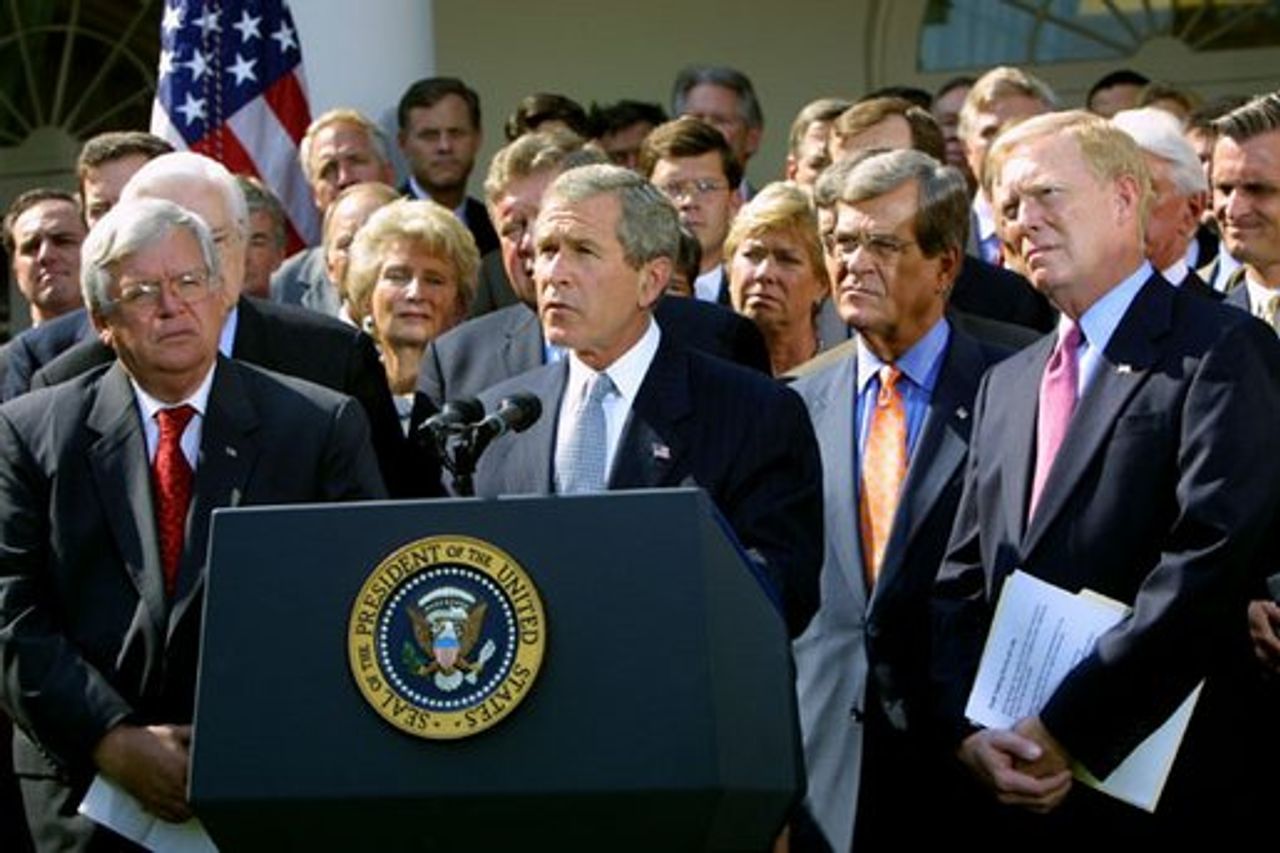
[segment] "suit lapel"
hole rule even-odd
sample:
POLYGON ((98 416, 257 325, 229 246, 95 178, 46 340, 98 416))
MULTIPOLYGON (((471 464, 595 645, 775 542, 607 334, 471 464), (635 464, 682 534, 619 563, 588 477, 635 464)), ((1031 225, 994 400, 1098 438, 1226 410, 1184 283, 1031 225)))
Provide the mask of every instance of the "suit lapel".
POLYGON ((855 397, 857 374, 857 349, 850 348, 852 354, 826 375, 826 381, 813 387, 808 400, 810 415, 824 461, 824 493, 826 536, 836 565, 848 569, 839 573, 839 581, 845 585, 860 612, 865 607, 867 592, 866 575, 860 538, 857 479, 859 474, 854 454, 855 441, 855 397))
POLYGON ((685 436, 677 425, 692 412, 688 359, 682 353, 675 351, 664 336, 640 387, 620 439, 609 481, 609 489, 644 488, 672 485, 682 467, 686 451, 685 436))
POLYGON ((544 364, 544 347, 540 324, 536 313, 526 307, 523 311, 513 312, 513 321, 507 328, 502 354, 508 376, 514 376, 528 371, 533 366, 544 364))
POLYGON ((1025 534, 1027 509, 1034 470, 1039 389, 1041 378, 1056 340, 1055 334, 1049 334, 1022 353, 1014 356, 1004 363, 1006 369, 1001 371, 1000 382, 1008 382, 1010 393, 1000 395, 1001 409, 985 413, 994 426, 986 432, 999 437, 1001 492, 1004 497, 1004 528, 1020 541, 1025 534))
POLYGON ((973 339, 953 327, 947 353, 935 385, 915 451, 911 459, 876 588, 880 590, 892 584, 901 571, 910 543, 965 458, 972 421, 971 403, 985 365, 978 345, 973 339))
POLYGON ((253 437, 258 425, 258 416, 237 365, 223 357, 219 357, 202 429, 201 442, 193 486, 192 504, 187 521, 187 529, 179 573, 179 580, 169 624, 170 633, 181 622, 192 602, 198 600, 205 581, 204 568, 206 562, 211 514, 215 508, 239 505, 260 449, 253 437))
POLYGON ((104 373, 97 386, 97 394, 86 418, 87 428, 101 436, 89 448, 89 460, 101 504, 119 546, 125 567, 132 579, 144 604, 154 620, 158 634, 165 621, 167 606, 155 524, 149 462, 145 437, 132 388, 124 370, 117 362, 104 373))
POLYGON ((232 357, 248 361, 255 364, 264 362, 263 354, 271 344, 261 316, 250 300, 242 296, 237 302, 237 310, 236 327, 232 344, 232 357))
POLYGON ((1243 280, 1241 277, 1239 284, 1228 291, 1224 299, 1225 304, 1238 308, 1247 312, 1252 313, 1248 295, 1248 288, 1242 285, 1243 280))
POLYGON ((517 435, 509 434, 496 441, 485 453, 483 460, 485 470, 495 472, 491 478, 495 488, 485 487, 484 494, 548 494, 554 491, 551 476, 551 467, 554 451, 560 402, 567 381, 568 363, 561 361, 527 373, 524 390, 537 396, 542 404, 542 413, 538 420, 526 431, 517 435))
POLYGON ((1062 511, 1075 487, 1110 433, 1116 420, 1158 359, 1159 352, 1154 343, 1168 332, 1176 291, 1159 277, 1153 277, 1145 283, 1124 316, 1103 353, 1097 369, 1077 407, 1044 486, 1036 512, 1027 530, 1023 551, 1024 559, 1034 549, 1055 517, 1062 511))

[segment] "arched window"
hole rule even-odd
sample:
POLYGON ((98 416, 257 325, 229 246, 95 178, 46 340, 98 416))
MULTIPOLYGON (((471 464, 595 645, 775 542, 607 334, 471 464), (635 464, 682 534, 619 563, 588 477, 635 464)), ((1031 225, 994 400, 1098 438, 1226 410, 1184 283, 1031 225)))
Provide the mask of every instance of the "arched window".
POLYGON ((1125 61, 1153 39, 1174 39, 1196 53, 1280 46, 1280 3, 1273 0, 927 0, 920 32, 917 70, 923 74, 1006 64, 1029 65, 1076 61, 1125 61))

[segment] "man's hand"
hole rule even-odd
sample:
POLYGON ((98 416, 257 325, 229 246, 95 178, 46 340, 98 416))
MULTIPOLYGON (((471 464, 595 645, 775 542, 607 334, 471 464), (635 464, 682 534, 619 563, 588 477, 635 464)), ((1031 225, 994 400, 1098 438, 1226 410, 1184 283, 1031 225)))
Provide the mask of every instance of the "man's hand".
POLYGON ((1065 752, 1049 734, 1037 718, 1027 718, 1017 724, 1013 731, 985 729, 971 735, 963 741, 957 752, 959 758, 981 782, 994 792, 999 802, 1041 813, 1048 812, 1060 804, 1070 790, 1072 778, 1065 752))
POLYGON ((102 772, 120 784, 152 813, 166 821, 180 822, 188 819, 193 815, 186 799, 186 792, 191 726, 158 725, 145 727, 121 725, 112 729, 100 740, 93 753, 93 760, 102 772))
POLYGON ((1280 674, 1280 604, 1266 600, 1254 600, 1248 604, 1248 617, 1249 629, 1255 655, 1265 668, 1273 673, 1280 674))

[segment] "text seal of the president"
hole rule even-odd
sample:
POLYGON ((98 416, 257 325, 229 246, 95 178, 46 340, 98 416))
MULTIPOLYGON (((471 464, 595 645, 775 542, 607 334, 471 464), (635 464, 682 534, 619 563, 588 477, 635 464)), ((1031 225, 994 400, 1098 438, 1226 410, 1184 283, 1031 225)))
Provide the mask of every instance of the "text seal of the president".
POLYGON ((546 642, 546 622, 541 598, 527 573, 509 554, 483 540, 457 535, 428 537, 403 545, 380 562, 364 583, 353 606, 348 631, 349 665, 362 696, 383 719, 406 733, 429 739, 455 739, 477 734, 503 720, 528 694, 540 669, 546 642))

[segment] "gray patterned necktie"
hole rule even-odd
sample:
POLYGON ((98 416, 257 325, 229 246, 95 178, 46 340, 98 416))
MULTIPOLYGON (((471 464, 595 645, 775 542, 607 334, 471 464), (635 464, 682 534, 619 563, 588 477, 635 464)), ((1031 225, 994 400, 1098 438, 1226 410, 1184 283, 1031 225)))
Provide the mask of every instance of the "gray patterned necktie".
POLYGON ((561 443, 555 461, 557 494, 569 494, 603 491, 606 485, 606 422, 602 403, 605 397, 616 389, 607 373, 599 373, 590 381, 586 394, 577 409, 571 425, 572 431, 565 441, 561 443))

